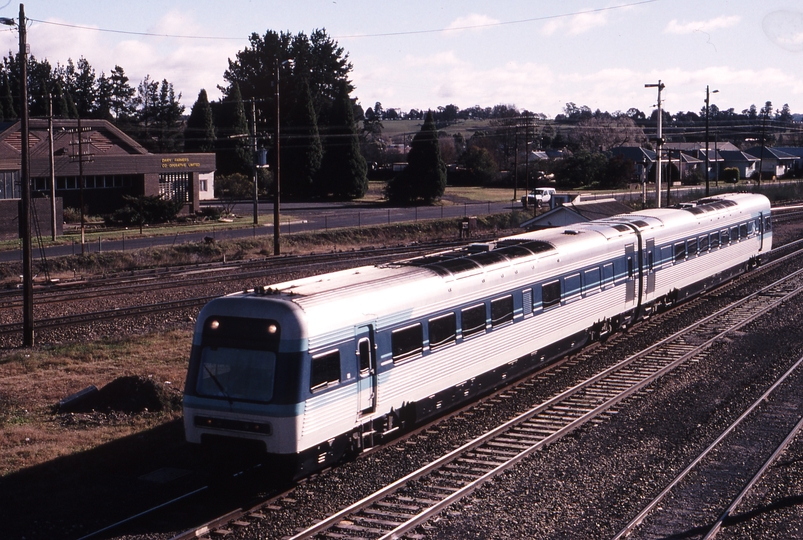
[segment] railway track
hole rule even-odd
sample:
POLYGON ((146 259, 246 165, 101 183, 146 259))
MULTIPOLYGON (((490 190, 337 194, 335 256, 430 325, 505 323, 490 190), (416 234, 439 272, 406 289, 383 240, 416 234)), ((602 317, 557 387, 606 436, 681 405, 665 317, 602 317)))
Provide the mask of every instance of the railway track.
MULTIPOLYGON (((182 266, 173 268, 140 270, 85 280, 70 281, 54 286, 38 286, 35 290, 35 300, 38 305, 78 301, 106 296, 135 293, 144 290, 155 288, 162 290, 177 288, 186 288, 190 279, 193 287, 230 281, 244 281, 263 278, 272 274, 298 268, 309 269, 357 260, 362 264, 369 264, 441 250, 466 244, 463 242, 447 241, 343 252, 279 257, 256 260, 214 263, 199 265, 182 266)), ((15 309, 22 305, 22 295, 20 290, 1 290, 0 295, 0 310, 15 309)))
POLYGON ((798 271, 694 324, 520 415, 340 511, 298 532, 291 539, 335 537, 346 538, 398 538, 412 533, 447 507, 473 492, 488 480, 511 468, 529 455, 589 422, 602 420, 606 414, 611 414, 622 401, 631 397, 664 375, 683 366, 690 366, 705 359, 706 350, 715 343, 803 292, 803 271, 798 271))
POLYGON ((714 538, 745 496, 761 479, 766 471, 778 458, 803 427, 803 401, 799 389, 803 375, 803 357, 786 372, 709 446, 702 452, 631 520, 614 538, 661 538, 691 534, 708 539, 714 538), (717 504, 721 500, 730 501, 728 505, 717 504))

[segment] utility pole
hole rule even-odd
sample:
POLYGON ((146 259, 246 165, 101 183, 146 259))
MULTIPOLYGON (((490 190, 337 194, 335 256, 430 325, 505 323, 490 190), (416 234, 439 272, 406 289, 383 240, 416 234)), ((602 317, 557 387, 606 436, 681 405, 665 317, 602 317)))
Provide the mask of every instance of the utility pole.
POLYGON ((253 223, 255 227, 259 225, 258 206, 258 171, 256 159, 257 159, 257 139, 255 98, 251 100, 252 110, 252 123, 253 127, 252 138, 252 154, 254 162, 254 190, 253 213, 253 223))
POLYGON ((29 128, 28 107, 26 21, 24 11, 24 4, 20 4, 19 21, 18 20, 20 56, 19 62, 21 71, 20 77, 21 113, 21 194, 20 231, 22 236, 23 248, 23 344, 26 348, 34 345, 34 324, 33 301, 31 223, 30 207, 31 201, 29 159, 29 128))
POLYGON ((663 143, 662 130, 662 117, 661 92, 666 86, 659 80, 657 84, 645 84, 645 88, 658 87, 658 92, 657 109, 658 113, 657 134, 657 150, 656 155, 657 159, 656 164, 657 168, 656 173, 656 207, 661 208, 661 186, 662 164, 662 147, 663 143))
MULTIPOLYGON (((705 164, 706 186, 706 196, 709 196, 709 169, 710 165, 709 152, 709 117, 710 101, 709 84, 706 87, 705 112, 705 164)), ((710 93, 718 93, 717 89, 710 93)), ((715 155, 715 164, 716 162, 716 153, 715 155)))
POLYGON ((280 91, 279 87, 280 79, 280 72, 281 65, 277 56, 275 60, 275 69, 276 73, 275 84, 275 121, 275 153, 274 190, 274 256, 280 255, 280 101, 280 91))
POLYGON ((49 149, 50 181, 51 215, 51 224, 52 240, 55 241, 57 236, 56 194, 55 177, 54 150, 53 127, 52 95, 48 93, 48 143, 49 149))

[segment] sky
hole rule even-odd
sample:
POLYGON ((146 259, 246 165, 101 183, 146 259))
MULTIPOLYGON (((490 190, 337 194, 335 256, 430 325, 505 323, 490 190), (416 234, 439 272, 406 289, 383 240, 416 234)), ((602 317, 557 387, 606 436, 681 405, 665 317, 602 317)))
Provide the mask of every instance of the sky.
MULTIPOLYGON (((172 82, 188 112, 202 88, 212 100, 218 99, 229 59, 248 46, 251 33, 264 35, 267 30, 309 33, 322 28, 343 47, 353 65, 351 76, 359 103, 366 109, 380 101, 385 109, 435 109, 452 103, 460 108, 504 104, 553 117, 563 112, 567 103, 613 112, 637 108, 648 114, 657 106, 658 90, 644 85, 663 83, 662 107, 670 112, 702 110, 708 86, 711 104, 738 112, 771 101, 775 110, 787 103, 793 113, 803 113, 803 3, 799 0, 523 0, 410 0, 394 2, 363 0, 143 0, 124 2, 117 0, 30 0, 24 4, 30 53, 54 66, 84 57, 99 75, 120 65, 135 87, 144 77, 172 82)), ((0 25, 0 44, 5 52, 20 50, 18 29, 0 25)), ((20 3, 0 0, 0 17, 19 19, 20 3)))

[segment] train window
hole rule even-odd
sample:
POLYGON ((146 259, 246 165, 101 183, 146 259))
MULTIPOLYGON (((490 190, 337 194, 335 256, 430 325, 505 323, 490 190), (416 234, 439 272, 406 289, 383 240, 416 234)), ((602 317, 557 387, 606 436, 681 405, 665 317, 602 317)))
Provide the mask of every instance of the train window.
POLYGON ((717 232, 713 233, 711 233, 710 238, 710 249, 715 249, 719 247, 720 241, 720 234, 717 232))
POLYGON ((701 253, 708 251, 709 247, 709 237, 708 235, 704 235, 699 237, 698 241, 699 251, 701 253))
POLYGON ((204 346, 202 351, 196 386, 196 391, 199 395, 219 398, 266 402, 273 398, 276 357, 275 353, 262 350, 204 346))
POLYGON ((730 228, 730 241, 734 243, 738 241, 739 239, 739 226, 735 226, 730 228))
POLYGON ((514 313, 514 304, 512 295, 508 295, 491 301, 491 324, 493 328, 512 321, 514 313))
POLYGON ((432 349, 454 342, 456 338, 456 317, 454 313, 450 313, 445 315, 429 320, 428 324, 429 344, 432 349))
POLYGON ((698 246, 696 237, 691 239, 687 240, 687 255, 688 257, 692 257, 696 255, 697 254, 698 246))
POLYGON ((747 223, 743 223, 739 225, 739 230, 740 238, 744 239, 748 238, 748 227, 747 223))
POLYGON ((679 242, 674 245, 674 258, 675 262, 679 262, 685 260, 686 254, 686 242, 679 242))
POLYGON ((363 338, 359 340, 358 347, 359 365, 361 374, 366 374, 370 372, 371 368, 371 341, 367 338, 363 338))
POLYGON ((665 245, 660 248, 660 257, 659 262, 658 260, 659 265, 670 264, 673 258, 672 253, 672 249, 673 249, 672 245, 665 245))
POLYGON ((771 232, 772 230, 772 221, 771 216, 767 216, 765 219, 765 232, 771 232))
POLYGON ((613 263, 607 263, 602 266, 602 281, 603 287, 607 287, 612 285, 614 280, 614 270, 613 263))
POLYGON ((322 354, 313 356, 311 361, 310 390, 313 392, 323 389, 340 382, 340 350, 335 350, 322 354))
POLYGON ((477 333, 485 331, 486 325, 486 313, 485 304, 480 304, 469 308, 463 309, 461 313, 462 325, 462 334, 464 338, 477 333))
POLYGON ((545 309, 560 303, 561 297, 561 290, 560 281, 557 280, 552 282, 542 285, 542 304, 544 309, 545 309))
POLYGON ((720 231, 720 245, 724 247, 728 245, 730 241, 729 231, 728 229, 724 229, 720 231))
POLYGON ((421 354, 423 347, 422 325, 419 323, 407 327, 393 331, 391 336, 392 348, 392 354, 394 362, 404 360, 421 354))
POLYGON ((757 220, 755 221, 750 221, 747 223, 748 231, 748 236, 751 237, 754 235, 757 227, 757 220))
POLYGON ((577 273, 564 278, 564 296, 567 298, 573 297, 579 295, 581 290, 581 282, 580 275, 581 274, 577 273))
POLYGON ((599 290, 600 284, 600 270, 599 266, 591 269, 585 270, 584 274, 583 287, 583 292, 587 294, 598 291, 599 290))

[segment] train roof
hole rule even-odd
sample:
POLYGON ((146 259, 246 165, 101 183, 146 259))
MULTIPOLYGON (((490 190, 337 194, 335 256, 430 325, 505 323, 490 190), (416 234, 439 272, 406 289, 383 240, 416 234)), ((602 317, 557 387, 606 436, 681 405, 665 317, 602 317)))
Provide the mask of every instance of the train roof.
POLYGON ((565 260, 573 253, 583 254, 589 247, 589 237, 608 240, 633 236, 638 232, 657 230, 674 223, 690 223, 704 216, 713 216, 740 209, 742 202, 748 206, 761 204, 744 195, 707 198, 681 208, 661 208, 620 215, 591 222, 575 224, 568 228, 543 229, 502 238, 492 242, 474 244, 384 265, 366 266, 294 280, 255 289, 254 294, 268 295, 294 303, 306 313, 311 327, 332 329, 343 328, 367 319, 403 312, 408 318, 411 311, 453 303, 462 295, 477 288, 487 274, 503 272, 512 276, 517 272, 507 272, 507 268, 544 258, 559 256, 565 260), (475 276, 479 279, 466 279, 475 276))

